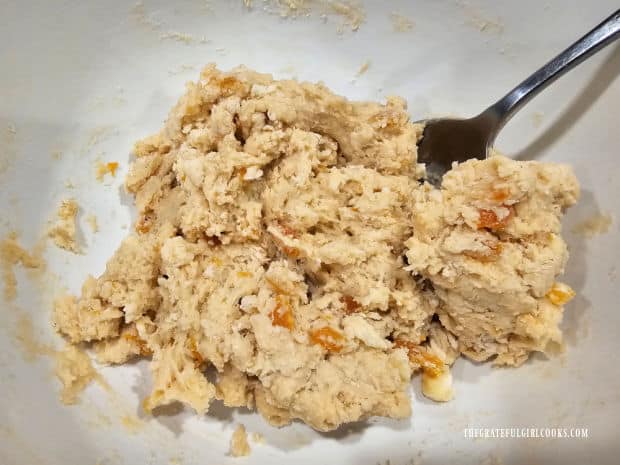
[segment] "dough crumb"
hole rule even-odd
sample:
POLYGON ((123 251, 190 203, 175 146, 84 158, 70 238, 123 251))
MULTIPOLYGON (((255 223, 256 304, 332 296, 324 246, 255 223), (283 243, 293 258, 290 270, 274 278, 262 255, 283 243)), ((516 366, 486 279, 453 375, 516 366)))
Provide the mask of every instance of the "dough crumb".
POLYGON ((90 358, 86 353, 74 345, 68 344, 65 349, 57 354, 56 361, 55 374, 61 383, 62 387, 60 395, 61 401, 65 404, 70 405, 78 403, 80 394, 90 383, 98 377, 97 373, 92 365, 90 358))
POLYGON ((613 221, 611 214, 601 213, 593 216, 579 223, 573 227, 572 232, 579 235, 589 238, 591 238, 597 235, 605 234, 609 231, 613 221))
POLYGON ((361 25, 365 22, 366 14, 362 5, 357 1, 328 1, 327 3, 328 7, 333 14, 340 16, 343 20, 342 25, 338 27, 338 32, 342 32, 344 27, 348 27, 353 31, 357 31, 361 25))
POLYGON ((99 231, 99 227, 97 217, 93 214, 94 215, 89 215, 86 219, 86 220, 90 227, 93 233, 97 233, 99 231))
POLYGON ((174 31, 167 31, 159 35, 161 39, 169 39, 186 44, 190 44, 194 42, 194 38, 191 34, 174 31))
POLYGON ((108 162, 104 163, 98 160, 97 164, 96 175, 96 179, 100 182, 102 182, 105 176, 105 175, 109 174, 113 177, 115 177, 119 164, 118 162, 108 162))
POLYGON ((412 30, 414 26, 414 22, 410 19, 402 14, 396 13, 391 13, 390 17, 392 24, 393 30, 396 32, 407 32, 412 30))
POLYGON ((76 223, 78 210, 79 208, 77 202, 73 199, 67 199, 62 201, 57 213, 58 218, 54 226, 49 229, 48 236, 52 238, 54 242, 58 247, 77 254, 82 253, 76 241, 77 226, 76 223))
POLYGON ((230 444, 230 455, 234 457, 248 456, 251 451, 247 438, 247 434, 244 425, 240 424, 233 433, 230 444))
POLYGON ((60 150, 55 150, 51 152, 51 156, 53 160, 57 161, 61 159, 63 154, 60 150))
POLYGON ((14 300, 17 294, 17 279, 14 270, 14 265, 21 264, 24 268, 35 269, 43 269, 45 265, 41 250, 31 254, 20 245, 17 240, 17 233, 11 232, 0 244, 0 262, 4 286, 4 297, 6 301, 10 301, 14 300))
POLYGON ((356 74, 357 78, 358 77, 366 73, 370 67, 371 63, 370 60, 368 60, 362 64, 356 74))

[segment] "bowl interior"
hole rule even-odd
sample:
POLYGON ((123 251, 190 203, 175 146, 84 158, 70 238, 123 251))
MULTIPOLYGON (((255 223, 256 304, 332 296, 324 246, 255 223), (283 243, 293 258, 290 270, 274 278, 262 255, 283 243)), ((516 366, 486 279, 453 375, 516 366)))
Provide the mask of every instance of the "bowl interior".
POLYGON ((586 62, 530 103, 502 132, 497 147, 512 157, 572 163, 582 184, 582 201, 567 213, 563 228, 572 254, 563 280, 577 290, 579 296, 567 306, 565 317, 566 352, 555 358, 536 357, 519 369, 494 369, 459 359, 454 369, 456 400, 436 405, 420 395, 418 378, 412 382, 413 416, 408 421, 371 420, 322 435, 299 423, 280 429, 271 428, 256 414, 215 405, 205 418, 173 407, 152 418, 141 411, 140 400, 149 392, 147 363, 99 368, 111 389, 92 384, 75 407, 60 404, 52 359, 40 354, 42 345, 60 347, 61 341, 49 324, 53 296, 65 288, 77 293, 86 275, 102 273, 106 261, 132 226, 132 203, 121 187, 134 141, 159 129, 187 80, 196 79, 201 67, 212 61, 225 70, 240 64, 280 77, 324 82, 335 91, 353 99, 381 99, 394 94, 407 98, 412 120, 435 116, 476 114, 618 7, 613 0, 599 0, 582 7, 558 0, 540 1, 365 1, 355 12, 363 11, 366 19, 354 30, 358 16, 337 14, 315 2, 306 10, 283 19, 274 3, 255 0, 250 10, 240 1, 163 0, 88 2, 35 0, 26 5, 17 1, 2 2, 0 36, 0 236, 16 230, 25 246, 35 247, 61 199, 73 196, 81 205, 79 237, 86 254, 73 255, 49 246, 45 251, 47 270, 37 275, 17 268, 18 296, 13 303, 1 301, 0 322, 0 462, 6 464, 168 464, 237 463, 227 455, 230 436, 239 422, 265 438, 263 444, 251 440, 253 451, 244 463, 314 463, 323 456, 342 463, 442 463, 458 454, 460 463, 540 461, 550 463, 578 463, 594 457, 611 462, 618 450, 615 428, 620 410, 620 371, 614 365, 620 296, 616 269, 620 244, 620 185, 617 181, 620 108, 620 48, 613 46, 586 62), (466 427, 589 427, 589 439, 468 439, 462 434, 466 427), (588 238, 578 226, 602 213, 614 218, 608 232, 588 238), (119 162, 117 177, 96 181, 97 162, 119 162), (98 217, 99 233, 92 233, 87 216, 98 217), (357 73, 368 62, 366 73, 357 73))

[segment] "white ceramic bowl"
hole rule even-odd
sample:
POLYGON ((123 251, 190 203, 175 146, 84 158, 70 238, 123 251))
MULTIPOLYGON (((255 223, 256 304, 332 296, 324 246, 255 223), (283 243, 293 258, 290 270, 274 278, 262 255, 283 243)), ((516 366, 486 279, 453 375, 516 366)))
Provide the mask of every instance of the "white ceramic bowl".
POLYGON ((28 357, 23 322, 32 321, 35 339, 59 347, 61 342, 50 328, 51 299, 63 286, 76 293, 87 272, 98 275, 130 226, 133 207, 121 188, 133 141, 158 130, 187 80, 196 78, 201 66, 212 61, 225 70, 241 63, 276 76, 325 81, 334 91, 356 99, 380 99, 389 94, 403 95, 409 102, 412 119, 451 114, 472 116, 617 8, 617 1, 465 0, 365 1, 366 21, 354 33, 335 15, 282 19, 265 11, 261 0, 248 12, 242 1, 146 0, 137 6, 128 1, 38 0, 4 0, 0 6, 0 234, 18 230, 23 244, 32 246, 42 234, 61 197, 74 196, 80 204, 80 239, 87 254, 76 256, 50 246, 45 253, 49 268, 41 279, 18 270, 18 299, 0 310, 0 464, 58 465, 277 463, 313 464, 321 461, 357 464, 460 463, 617 463, 620 408, 620 370, 617 363, 620 287, 615 274, 620 251, 619 123, 620 117, 620 48, 612 46, 571 73, 528 105, 500 135, 499 148, 513 156, 573 163, 584 190, 580 203, 567 214, 564 225, 572 256, 564 279, 578 291, 578 297, 567 306, 564 326, 568 348, 563 356, 548 360, 536 356, 521 369, 494 369, 459 360, 454 369, 456 400, 440 405, 424 400, 414 379, 413 417, 408 421, 374 420, 322 435, 299 423, 280 429, 271 428, 255 414, 218 408, 202 419, 187 411, 145 418, 139 403, 149 388, 146 363, 100 369, 113 391, 108 393, 95 384, 87 389, 79 406, 61 406, 50 357, 28 357), (588 439, 468 439, 462 432, 467 427, 524 427, 588 428, 588 439), (252 443, 252 456, 241 460, 226 456, 230 435, 238 422, 265 436, 265 444, 252 443), (603 212, 615 219, 608 233, 589 238, 571 232, 576 224, 603 212), (119 175, 102 183, 95 181, 96 159, 120 162, 119 175), (410 31, 395 32, 391 13, 403 14, 415 23, 410 31), (93 212, 99 218, 100 232, 92 234, 85 219, 93 212), (369 59, 371 68, 358 78, 355 72, 369 59))

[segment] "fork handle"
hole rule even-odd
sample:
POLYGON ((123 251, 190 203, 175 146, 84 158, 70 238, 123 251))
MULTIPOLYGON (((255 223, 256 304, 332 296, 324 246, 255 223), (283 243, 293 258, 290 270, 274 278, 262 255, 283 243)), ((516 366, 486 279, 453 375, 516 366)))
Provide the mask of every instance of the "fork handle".
POLYGON ((491 135, 490 146, 500 130, 522 106, 561 76, 594 54, 620 37, 620 9, 619 9, 593 29, 518 85, 502 98, 475 118, 482 120, 488 128, 491 135))

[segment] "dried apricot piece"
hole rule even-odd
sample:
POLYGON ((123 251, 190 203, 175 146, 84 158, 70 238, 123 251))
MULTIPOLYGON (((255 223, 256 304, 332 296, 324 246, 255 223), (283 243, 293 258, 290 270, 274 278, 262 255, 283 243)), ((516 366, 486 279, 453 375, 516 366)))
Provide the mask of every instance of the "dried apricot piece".
POLYGON ((284 246, 282 248, 282 252, 289 257, 294 258, 294 259, 299 257, 300 255, 300 250, 294 247, 284 246))
POLYGON ((563 283, 556 282, 547 293, 546 296, 554 305, 559 306, 565 305, 567 303, 576 295, 575 291, 569 286, 563 283))
POLYGON ((140 355, 144 356, 148 356, 152 355, 152 350, 148 347, 147 343, 143 339, 139 337, 135 328, 129 331, 125 331, 122 336, 125 340, 135 343, 139 347, 140 355))
POLYGON ((414 363, 420 366, 428 376, 439 376, 444 370, 445 363, 437 356, 428 352, 425 348, 414 343, 403 339, 396 339, 394 343, 395 348, 407 348, 409 358, 413 364, 414 363))
POLYGON ((276 295, 276 305, 269 315, 273 326, 278 326, 286 328, 292 330, 294 326, 294 319, 291 306, 290 305, 287 298, 281 295, 276 295))
POLYGON ((344 341, 344 336, 340 332, 328 326, 323 327, 309 332, 310 342, 313 344, 318 344, 330 352, 339 352, 344 346, 338 341, 344 341))
POLYGON ((135 228, 135 229, 138 233, 145 234, 149 232, 152 227, 153 223, 153 219, 152 219, 150 214, 146 214, 142 216, 141 216, 136 223, 135 228))
POLYGON ((501 188, 499 189, 493 189, 491 193, 491 199, 496 202, 501 204, 503 203, 509 198, 510 194, 510 190, 506 188, 501 188))
POLYGON ((487 253, 476 251, 469 250, 462 253, 469 257, 484 263, 496 261, 499 257, 503 249, 503 246, 501 242, 490 244, 486 244, 489 248, 489 252, 487 253))
POLYGON ((97 180, 102 181, 106 174, 110 174, 114 177, 119 166, 119 162, 113 162, 103 163, 99 162, 97 166, 97 171, 96 176, 97 180))
POLYGON ((348 295, 344 295, 340 297, 340 302, 344 304, 344 312, 347 314, 351 314, 357 312, 361 309, 361 304, 355 300, 352 296, 348 295))
POLYGON ((504 229, 510 220, 514 215, 514 209, 511 205, 505 208, 507 208, 509 212, 506 216, 501 219, 499 219, 497 215, 494 211, 485 209, 479 209, 479 217, 478 228, 481 229, 485 228, 493 230, 499 230, 504 229))
POLYGON ((191 355, 194 361, 196 366, 198 367, 204 363, 205 361, 204 357, 202 355, 198 350, 196 342, 194 338, 190 336, 188 340, 189 340, 189 347, 191 355))
POLYGON ((281 231, 284 235, 296 238, 299 236, 299 231, 298 231, 284 223, 280 222, 279 223, 279 227, 281 231))
POLYGON ((115 177, 116 171, 119 165, 119 163, 117 162, 108 162, 106 165, 106 167, 109 173, 114 177, 115 177))

